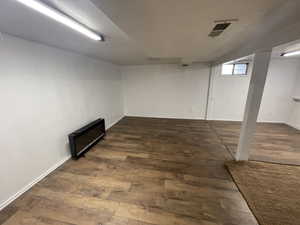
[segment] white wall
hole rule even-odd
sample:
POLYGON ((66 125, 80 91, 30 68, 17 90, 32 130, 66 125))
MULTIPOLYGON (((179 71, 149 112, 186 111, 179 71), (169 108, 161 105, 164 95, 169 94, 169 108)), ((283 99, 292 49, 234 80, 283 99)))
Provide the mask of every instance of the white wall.
POLYGON ((47 171, 65 160, 70 156, 67 141, 67 135, 74 130, 99 117, 104 117, 109 126, 123 116, 123 108, 121 94, 122 82, 119 68, 111 64, 75 54, 4 35, 0 43, 0 100, 1 104, 0 131, 0 147, 1 151, 0 166, 0 208, 9 202, 18 191, 24 190, 32 182, 47 171))
POLYGON ((178 65, 147 65, 145 66, 126 66, 122 68, 122 71, 124 83, 124 92, 125 114, 132 116, 154 117, 173 118, 203 119, 205 115, 209 73, 209 67, 204 65, 194 65, 190 67, 182 67, 178 65))
POLYGON ((247 97, 249 84, 251 76, 251 65, 248 71, 249 76, 225 76, 221 75, 221 65, 213 67, 212 79, 210 92, 208 120, 228 120, 237 121, 242 120, 247 97))
POLYGON ((260 110, 258 118, 258 121, 269 122, 278 122, 287 123, 293 104, 292 96, 295 83, 300 67, 300 61, 296 59, 272 59, 270 63, 269 69, 264 92, 263 96, 260 110))
MULTIPOLYGON (((208 86, 209 68, 205 66, 182 68, 177 65, 148 65, 146 66, 126 66, 122 68, 124 84, 124 92, 125 114, 132 116, 160 117, 173 118, 203 119, 205 114, 207 92, 208 86)), ((292 109, 298 115, 293 103, 292 96, 296 78, 300 67, 299 59, 275 59, 273 58, 270 63, 266 84, 258 119, 259 122, 273 122, 288 123, 292 109)), ((249 83, 251 78, 252 64, 250 63, 248 72, 249 76, 221 76, 221 65, 213 67, 208 112, 208 120, 219 120, 242 121, 248 92, 249 83)), ((297 117, 294 115, 293 120, 297 121, 297 117)))
MULTIPOLYGON (((290 116, 288 122, 289 125, 294 127, 300 130, 300 104, 299 100, 298 102, 293 101, 293 104, 290 116)), ((300 62, 299 64, 299 68, 298 73, 297 82, 295 82, 294 90, 293 95, 293 97, 297 97, 300 98, 300 62)))
MULTIPOLYGON (((272 59, 270 65, 265 88, 260 111, 258 117, 258 121, 263 122, 287 122, 291 110, 293 102, 291 97, 294 85, 299 69, 299 60, 291 59, 272 59)), ((210 92, 209 119, 212 120, 226 120, 241 121, 243 117, 251 74, 251 63, 250 65, 249 76, 244 77, 242 76, 221 76, 221 66, 214 67, 212 87, 210 92)))

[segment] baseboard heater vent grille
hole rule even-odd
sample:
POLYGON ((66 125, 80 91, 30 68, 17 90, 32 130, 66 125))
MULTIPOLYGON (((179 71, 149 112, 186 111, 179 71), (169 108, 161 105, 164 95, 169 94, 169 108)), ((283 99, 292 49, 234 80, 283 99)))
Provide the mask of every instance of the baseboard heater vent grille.
POLYGON ((69 135, 69 141, 71 153, 73 159, 77 159, 84 155, 88 150, 104 137, 106 133, 105 130, 105 120, 101 118, 81 128, 70 134, 69 135))

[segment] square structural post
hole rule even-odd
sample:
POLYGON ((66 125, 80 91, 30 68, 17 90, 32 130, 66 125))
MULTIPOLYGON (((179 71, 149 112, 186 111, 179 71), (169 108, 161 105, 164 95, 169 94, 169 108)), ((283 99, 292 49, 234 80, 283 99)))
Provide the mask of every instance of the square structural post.
POLYGON ((248 95, 244 115, 237 151, 235 156, 237 161, 244 160, 249 160, 250 147, 256 130, 256 124, 261 102, 264 90, 268 69, 272 50, 264 51, 255 53, 252 74, 248 92, 248 95))

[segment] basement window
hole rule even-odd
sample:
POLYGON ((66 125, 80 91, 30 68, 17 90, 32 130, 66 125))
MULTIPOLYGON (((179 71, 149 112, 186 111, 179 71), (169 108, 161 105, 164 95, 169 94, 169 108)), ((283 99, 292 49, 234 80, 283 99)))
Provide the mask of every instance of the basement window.
POLYGON ((248 63, 235 63, 233 64, 223 64, 222 67, 222 75, 247 75, 248 69, 248 63))

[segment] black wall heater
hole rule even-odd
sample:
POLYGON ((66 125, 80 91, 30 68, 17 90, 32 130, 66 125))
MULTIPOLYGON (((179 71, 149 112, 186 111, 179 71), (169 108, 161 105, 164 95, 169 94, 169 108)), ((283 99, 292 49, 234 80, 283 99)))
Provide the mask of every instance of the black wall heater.
POLYGON ((77 159, 84 155, 88 150, 104 137, 106 133, 105 130, 105 120, 101 118, 81 128, 70 134, 69 135, 69 141, 71 153, 73 159, 77 159))

